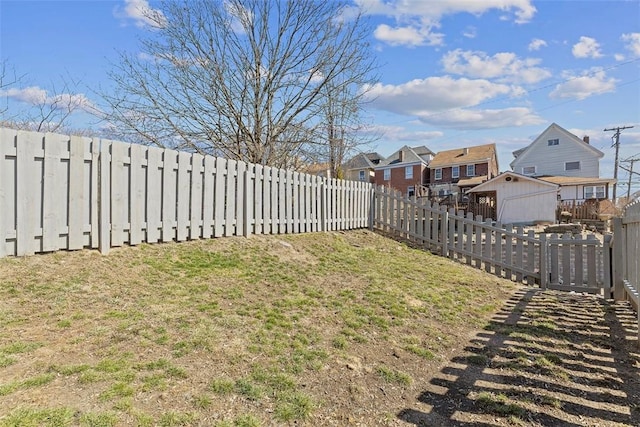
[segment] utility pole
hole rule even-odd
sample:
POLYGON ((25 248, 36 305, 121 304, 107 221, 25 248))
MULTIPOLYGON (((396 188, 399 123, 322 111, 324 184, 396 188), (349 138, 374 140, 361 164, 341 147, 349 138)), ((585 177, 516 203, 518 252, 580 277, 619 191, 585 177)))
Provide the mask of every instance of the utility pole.
POLYGON ((604 129, 604 131, 615 131, 615 132, 612 138, 615 137, 615 142, 611 145, 615 147, 615 154, 614 175, 614 179, 617 181, 613 185, 613 202, 616 203, 616 192, 617 182, 619 159, 619 144, 620 131, 626 129, 632 128, 635 126, 624 126, 622 127, 618 127, 614 128, 604 129))
POLYGON ((630 163, 630 167, 627 169, 626 167, 620 166, 620 168, 628 172, 629 174, 628 183, 627 198, 627 202, 629 201, 632 181, 633 174, 635 174, 640 175, 640 173, 636 172, 633 171, 634 164, 635 162, 640 161, 640 158, 631 158, 621 161, 624 163, 630 163))

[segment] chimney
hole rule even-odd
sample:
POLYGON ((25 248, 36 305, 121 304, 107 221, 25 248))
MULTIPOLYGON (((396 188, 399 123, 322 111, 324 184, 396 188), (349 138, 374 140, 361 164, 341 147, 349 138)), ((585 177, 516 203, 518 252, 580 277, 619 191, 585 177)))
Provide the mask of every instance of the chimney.
POLYGON ((463 155, 467 155, 469 153, 469 149, 465 147, 464 149, 463 147, 463 155))
POLYGON ((583 136, 583 140, 586 144, 590 144, 590 139, 588 135, 584 135, 586 136, 583 136))
POLYGON ((403 150, 400 150, 398 155, 399 161, 399 162, 403 162, 404 155, 403 154, 403 150))

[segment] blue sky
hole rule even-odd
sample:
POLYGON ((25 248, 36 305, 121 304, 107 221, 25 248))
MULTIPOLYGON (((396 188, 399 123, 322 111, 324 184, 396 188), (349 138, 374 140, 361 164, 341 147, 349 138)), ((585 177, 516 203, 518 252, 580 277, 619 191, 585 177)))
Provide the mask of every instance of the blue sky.
MULTIPOLYGON (((367 114, 382 137, 371 147, 385 156, 404 145, 425 145, 434 151, 493 142, 497 144, 501 170, 508 170, 513 150, 524 147, 553 122, 581 137, 588 134, 593 145, 605 153, 601 166, 601 177, 613 177, 612 133, 602 129, 620 126, 636 126, 621 133, 620 158, 640 157, 640 0, 631 1, 429 0, 354 0, 370 17, 372 24, 371 43, 380 64, 380 82, 369 91, 375 98, 367 107, 367 114)), ((3 90, 1 105, 9 104, 12 110, 28 108, 29 100, 46 98, 55 90, 58 94, 65 89, 63 81, 79 82, 67 96, 87 105, 99 104, 96 88, 110 88, 107 72, 120 51, 138 52, 138 37, 149 31, 141 10, 158 4, 144 0, 94 1, 28 1, 0 0, 0 58, 24 76, 19 83, 3 90)), ((72 117, 74 126, 88 126, 90 119, 86 113, 72 117)), ((626 182, 627 173, 621 170, 618 180, 626 182)), ((621 185, 617 194, 626 192, 626 185, 621 185)), ((640 190, 639 176, 634 190, 640 190)), ((640 161, 633 166, 640 172, 640 161)))

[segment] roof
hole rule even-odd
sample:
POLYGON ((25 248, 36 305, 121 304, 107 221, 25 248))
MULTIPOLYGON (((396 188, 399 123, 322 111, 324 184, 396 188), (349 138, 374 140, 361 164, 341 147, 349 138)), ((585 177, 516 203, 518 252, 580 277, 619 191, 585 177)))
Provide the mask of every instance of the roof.
POLYGON ((488 162, 496 155, 496 147, 494 143, 481 145, 442 151, 438 152, 430 163, 430 168, 475 163, 488 162))
POLYGON ((329 170, 330 168, 330 164, 328 163, 313 163, 311 164, 306 165, 300 170, 304 173, 310 174, 312 175, 317 174, 322 172, 323 173, 329 170))
POLYGON ((405 145, 390 156, 384 160, 381 161, 376 167, 376 169, 384 167, 406 164, 420 163, 429 164, 428 160, 420 156, 429 155, 433 155, 434 153, 426 147, 422 146, 414 147, 413 148, 405 145), (403 152, 403 158, 400 162, 400 152, 403 152))
POLYGON ((533 177, 523 175, 510 171, 506 171, 501 173, 495 177, 484 182, 469 190, 469 192, 479 192, 484 190, 488 186, 497 181, 502 180, 509 180, 506 178, 510 177, 514 181, 529 181, 533 182, 554 188, 558 188, 557 184, 549 182, 533 177))
POLYGON ((488 175, 482 175, 478 176, 475 176, 470 178, 462 179, 459 180, 456 185, 459 187, 465 187, 478 185, 487 180, 488 180, 488 175))
POLYGON ((594 184, 598 184, 615 183, 617 180, 610 178, 586 177, 580 177, 558 176, 542 176, 537 178, 539 179, 548 182, 560 185, 575 185, 594 184))
POLYGON ((355 156, 346 162, 344 166, 347 169, 361 169, 374 168, 377 163, 376 161, 380 162, 384 159, 379 153, 375 152, 369 153, 361 153, 355 156))
POLYGON ((605 154, 599 150, 590 144, 589 144, 582 139, 563 128, 555 123, 552 123, 537 137, 527 146, 517 150, 513 151, 514 159, 510 164, 510 167, 513 168, 515 163, 519 159, 521 160, 523 155, 525 155, 529 152, 531 147, 538 143, 547 132, 552 129, 555 129, 560 132, 563 133, 570 139, 581 146, 591 151, 599 157, 597 158, 602 158, 605 154))

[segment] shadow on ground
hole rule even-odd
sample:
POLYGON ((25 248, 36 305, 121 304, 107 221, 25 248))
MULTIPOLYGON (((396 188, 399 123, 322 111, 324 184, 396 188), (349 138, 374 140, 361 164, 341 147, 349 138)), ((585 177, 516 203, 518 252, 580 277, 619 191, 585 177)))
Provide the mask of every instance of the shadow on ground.
POLYGON ((636 315, 627 303, 615 303, 594 296, 534 289, 524 289, 513 297, 481 333, 469 342, 463 355, 453 358, 425 387, 414 407, 402 410, 398 415, 399 419, 418 426, 490 426, 513 425, 544 426, 640 426, 640 352, 637 340, 638 328, 636 315))

